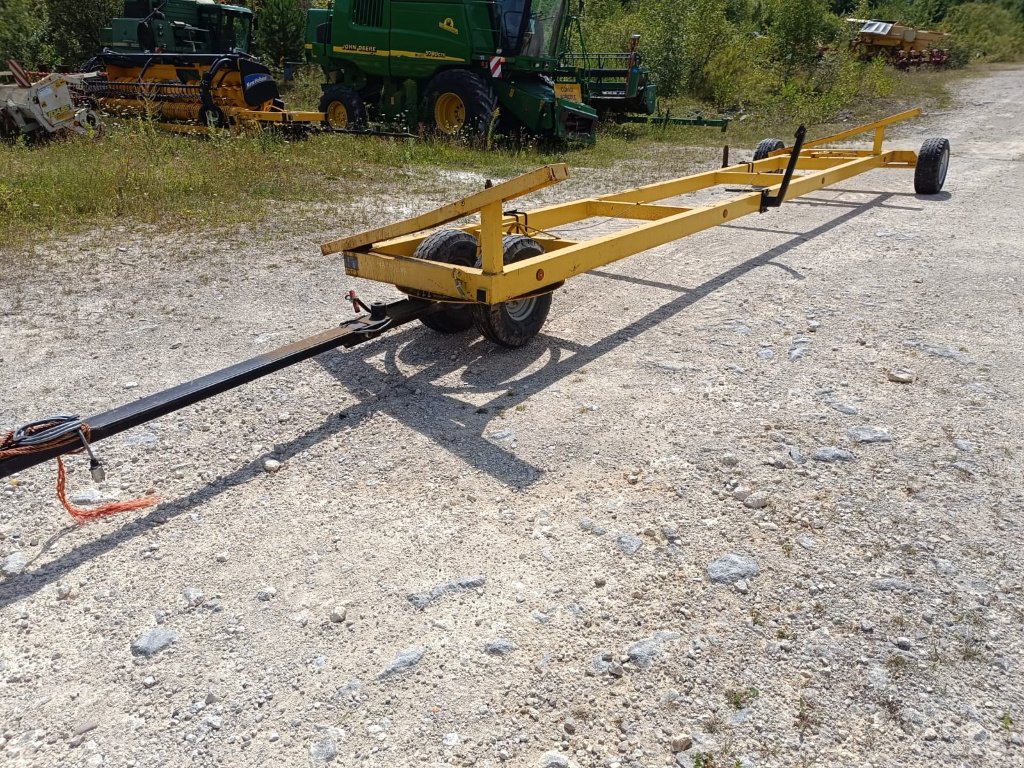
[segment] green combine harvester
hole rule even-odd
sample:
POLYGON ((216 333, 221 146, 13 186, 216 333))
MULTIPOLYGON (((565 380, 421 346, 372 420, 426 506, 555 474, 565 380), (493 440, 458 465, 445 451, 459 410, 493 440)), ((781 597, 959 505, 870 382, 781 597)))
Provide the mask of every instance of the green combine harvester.
POLYGON ((113 19, 109 28, 104 29, 104 46, 118 52, 149 52, 197 54, 230 53, 236 51, 248 53, 250 49, 253 14, 249 8, 218 3, 213 0, 127 0, 124 4, 123 16, 113 19))
POLYGON ((444 3, 415 0, 338 0, 329 8, 308 11, 306 46, 308 58, 322 67, 326 77, 320 107, 332 127, 361 130, 371 121, 405 125, 408 131, 432 130, 442 134, 476 137, 522 134, 556 140, 593 143, 598 113, 583 101, 582 86, 562 64, 569 29, 566 0, 450 0, 444 3))

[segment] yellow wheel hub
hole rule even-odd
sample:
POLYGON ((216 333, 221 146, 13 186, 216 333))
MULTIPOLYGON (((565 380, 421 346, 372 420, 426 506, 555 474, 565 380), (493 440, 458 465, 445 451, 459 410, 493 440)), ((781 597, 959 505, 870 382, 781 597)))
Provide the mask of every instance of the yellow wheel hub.
POLYGON ((348 114, 345 105, 340 102, 335 101, 330 103, 326 113, 328 121, 331 127, 339 129, 345 129, 348 125, 348 114))
POLYGON ((447 134, 455 134, 462 130, 466 121, 466 108, 464 102, 456 93, 443 93, 437 99, 434 109, 434 121, 439 130, 447 134))

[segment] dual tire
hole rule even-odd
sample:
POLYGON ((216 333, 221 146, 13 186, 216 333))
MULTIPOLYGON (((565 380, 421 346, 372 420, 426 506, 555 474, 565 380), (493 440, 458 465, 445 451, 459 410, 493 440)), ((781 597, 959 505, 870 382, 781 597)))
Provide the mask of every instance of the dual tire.
MULTIPOLYGON (((522 347, 542 329, 551 308, 552 294, 546 293, 492 305, 474 304, 446 304, 420 320, 431 330, 446 334, 458 333, 475 327, 478 332, 493 343, 510 348, 522 347)), ((414 257, 460 266, 479 266, 477 237, 460 230, 440 230, 422 241, 414 253, 414 257)), ((542 254, 544 250, 536 240, 522 235, 506 235, 503 240, 503 260, 506 265, 542 254)))

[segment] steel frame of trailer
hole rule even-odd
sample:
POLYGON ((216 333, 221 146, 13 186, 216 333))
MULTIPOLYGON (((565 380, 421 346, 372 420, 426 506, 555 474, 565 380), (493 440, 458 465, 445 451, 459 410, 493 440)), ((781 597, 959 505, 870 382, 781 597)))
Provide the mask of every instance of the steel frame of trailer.
POLYGON ((918 108, 820 139, 803 142, 794 155, 789 148, 775 151, 765 158, 611 194, 560 203, 528 211, 506 211, 506 202, 568 178, 568 166, 561 164, 548 165, 419 216, 323 244, 323 255, 343 253, 347 275, 400 286, 407 293, 440 301, 494 305, 554 290, 569 278, 706 229, 749 215, 877 168, 915 169, 919 161, 916 151, 883 149, 886 127, 921 114, 918 108), (458 228, 479 238, 479 265, 464 266, 412 257, 424 237, 423 231, 478 213, 480 221, 458 228), (640 221, 636 226, 578 242, 553 235, 547 231, 595 217, 640 221), (700 190, 748 184, 751 190, 709 205, 693 207, 665 205, 658 202, 700 190), (520 233, 536 239, 545 253, 510 264, 503 263, 503 236, 520 233), (874 141, 870 151, 828 146, 836 142, 873 131, 874 141))

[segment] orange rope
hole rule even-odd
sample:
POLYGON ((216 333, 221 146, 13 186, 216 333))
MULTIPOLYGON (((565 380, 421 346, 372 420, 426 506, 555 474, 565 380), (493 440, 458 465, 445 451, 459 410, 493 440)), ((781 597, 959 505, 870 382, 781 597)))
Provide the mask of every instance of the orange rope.
MULTIPOLYGON (((161 500, 157 497, 152 496, 117 502, 111 502, 90 507, 80 507, 71 503, 66 494, 66 472, 62 457, 57 456, 58 470, 56 495, 63 506, 75 521, 82 524, 121 512, 136 510, 156 504, 161 500)), ((65 447, 80 443, 78 431, 57 438, 45 444, 19 447, 14 445, 14 431, 9 431, 0 435, 0 461, 19 455, 26 455, 59 447, 65 447)), ((31 432, 35 433, 53 427, 57 422, 38 424, 31 432)), ((88 443, 91 434, 88 425, 82 422, 81 431, 88 443)), ((80 446, 77 450, 66 451, 70 453, 80 453, 84 448, 80 446)))

